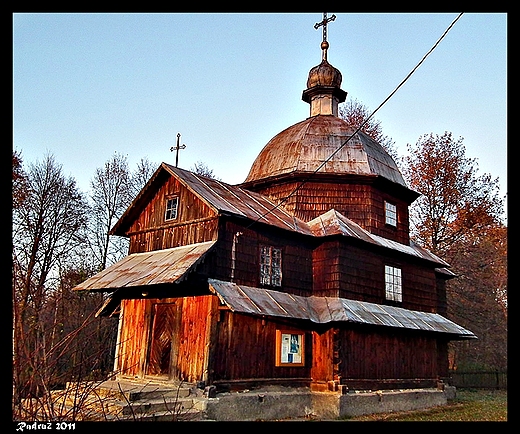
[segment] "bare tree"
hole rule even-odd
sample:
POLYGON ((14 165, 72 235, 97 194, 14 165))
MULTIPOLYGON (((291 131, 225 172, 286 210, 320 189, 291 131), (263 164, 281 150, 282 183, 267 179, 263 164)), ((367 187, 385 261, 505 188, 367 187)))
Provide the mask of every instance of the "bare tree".
POLYGON ((201 161, 198 161, 189 169, 193 172, 198 175, 204 176, 205 177, 219 180, 219 178, 215 177, 213 173, 213 170, 208 167, 207 164, 201 161))
POLYGON ((149 180, 159 165, 150 162, 148 158, 144 156, 137 164, 136 170, 132 173, 131 180, 131 184, 132 198, 135 198, 141 190, 146 184, 149 180))
MULTIPOLYGON (((369 117, 372 114, 366 106, 356 99, 350 99, 339 107, 339 116, 349 124, 352 128, 356 129, 364 123, 369 117)), ((395 145, 395 143, 390 137, 383 134, 381 122, 374 118, 372 118, 365 123, 361 129, 367 135, 380 144, 393 159, 398 163, 398 154, 395 145)))
POLYGON ((91 183, 91 192, 90 196, 92 212, 90 226, 91 249, 96 261, 98 271, 119 260, 128 253, 128 239, 109 235, 110 230, 125 211, 152 175, 156 166, 145 157, 140 160, 135 171, 131 172, 128 163, 127 157, 116 152, 101 168, 97 168, 91 183))
POLYGON ((58 266, 60 262, 66 262, 71 246, 80 244, 83 240, 77 237, 80 230, 86 223, 87 204, 82 194, 77 188, 74 178, 66 178, 62 173, 61 165, 57 164, 52 155, 47 155, 43 161, 30 165, 25 179, 26 187, 24 200, 13 211, 13 280, 14 358, 13 363, 15 396, 21 396, 30 392, 37 393, 39 388, 45 387, 41 371, 35 370, 35 366, 45 364, 48 346, 45 341, 45 328, 40 316, 50 293, 55 286, 52 281, 58 277, 58 266))
MULTIPOLYGON (((142 159, 134 173, 129 172, 125 157, 116 155, 101 168, 97 170, 93 181, 92 208, 77 188, 74 179, 64 177, 60 166, 50 154, 42 163, 31 164, 26 174, 19 153, 13 153, 13 374, 13 416, 37 420, 42 417, 47 420, 63 417, 63 409, 58 409, 53 388, 62 386, 68 381, 95 380, 101 381, 113 367, 113 356, 117 327, 117 318, 96 318, 94 314, 104 302, 103 295, 73 292, 72 288, 98 271, 103 261, 114 260, 115 240, 108 239, 108 231, 152 173, 152 164, 146 159, 142 159), (99 242, 97 250, 84 248, 88 245, 92 246, 99 242), (92 217, 91 226, 87 225, 88 217, 92 217), (99 253, 93 260, 93 252, 99 253)), ((83 392, 73 398, 80 400, 87 395, 83 392)))
POLYGON ((131 202, 132 198, 131 176, 126 156, 116 153, 100 168, 97 168, 91 183, 91 227, 90 231, 92 236, 91 247, 97 262, 98 271, 106 268, 107 264, 115 262, 125 255, 128 247, 126 240, 116 237, 110 237, 109 231, 131 202))

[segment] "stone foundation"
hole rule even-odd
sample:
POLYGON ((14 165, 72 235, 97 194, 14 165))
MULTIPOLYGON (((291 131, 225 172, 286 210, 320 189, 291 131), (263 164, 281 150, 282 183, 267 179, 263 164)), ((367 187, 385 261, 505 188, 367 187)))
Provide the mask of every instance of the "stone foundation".
POLYGON ((224 421, 243 421, 296 419, 309 418, 325 420, 331 420, 343 417, 355 416, 374 413, 416 410, 445 405, 448 399, 448 395, 453 395, 453 389, 444 390, 436 389, 419 389, 352 392, 343 394, 339 392, 313 392, 306 388, 277 388, 279 389, 267 388, 260 390, 217 394, 216 398, 206 400, 205 419, 224 421))
POLYGON ((352 391, 340 386, 336 387, 331 382, 329 390, 317 391, 307 387, 265 386, 247 390, 218 393, 215 386, 201 387, 195 384, 133 381, 128 380, 118 381, 111 380, 100 383, 91 382, 69 383, 65 390, 52 391, 53 408, 61 411, 60 417, 64 420, 69 420, 73 412, 76 416, 75 420, 160 420, 165 421, 188 420, 240 421, 273 420, 300 420, 304 419, 333 420, 340 418, 376 413, 416 410, 445 405, 449 399, 455 399, 455 388, 441 383, 438 388, 367 391, 352 391))

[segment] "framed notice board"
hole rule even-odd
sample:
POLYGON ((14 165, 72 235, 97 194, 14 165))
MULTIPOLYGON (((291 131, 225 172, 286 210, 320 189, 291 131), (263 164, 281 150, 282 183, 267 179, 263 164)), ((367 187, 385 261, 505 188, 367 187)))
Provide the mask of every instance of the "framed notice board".
POLYGON ((284 330, 276 330, 276 362, 275 366, 280 367, 303 367, 305 363, 304 357, 305 353, 305 335, 303 332, 284 330))

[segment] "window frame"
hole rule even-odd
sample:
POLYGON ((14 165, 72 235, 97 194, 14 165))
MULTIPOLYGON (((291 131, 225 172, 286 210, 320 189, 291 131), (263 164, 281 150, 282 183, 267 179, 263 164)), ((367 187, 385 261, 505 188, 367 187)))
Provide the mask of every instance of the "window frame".
POLYGON ((278 287, 282 287, 282 249, 271 245, 260 245, 259 252, 259 281, 261 286, 278 287))
POLYGON ((305 367, 305 347, 306 333, 302 331, 276 329, 276 337, 275 341, 276 345, 275 352, 275 367, 305 367), (296 343, 296 347, 293 349, 293 343, 296 343))
POLYGON ((384 272, 385 284, 385 299, 388 301, 402 303, 403 290, 402 279, 402 268, 389 264, 385 264, 384 272))
POLYGON ((384 206, 385 224, 393 227, 397 227, 398 219, 397 205, 391 202, 385 200, 384 202, 384 206), (392 209, 388 208, 390 207, 394 208, 392 209))
POLYGON ((177 220, 179 212, 179 196, 177 195, 166 196, 166 203, 165 208, 164 221, 166 222, 174 220, 177 220), (175 201, 175 207, 171 207, 169 206, 170 202, 171 201, 175 201), (170 216, 168 219, 168 212, 173 213, 174 210, 175 212, 174 216, 170 216))

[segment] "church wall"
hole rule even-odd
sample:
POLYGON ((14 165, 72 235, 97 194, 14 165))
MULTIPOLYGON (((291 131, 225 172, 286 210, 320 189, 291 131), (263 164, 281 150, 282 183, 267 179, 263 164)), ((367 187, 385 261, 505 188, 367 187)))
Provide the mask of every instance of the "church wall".
POLYGON ((228 310, 221 310, 216 333, 217 338, 212 355, 212 370, 210 374, 212 383, 218 385, 227 385, 233 387, 233 383, 252 381, 262 382, 262 380, 270 379, 270 383, 276 381, 293 385, 297 382, 310 382, 310 377, 312 361, 312 338, 310 330, 306 330, 298 326, 293 322, 278 321, 272 318, 263 318, 235 313, 228 310), (276 329, 292 331, 305 332, 305 366, 299 367, 284 367, 276 366, 276 329))
POLYGON ((433 269, 418 263, 408 263, 402 262, 401 265, 403 277, 403 302, 402 307, 412 310, 416 310, 435 313, 439 313, 439 307, 437 285, 437 280, 433 269))
POLYGON ((408 245, 410 241, 409 236, 409 216, 408 203, 395 197, 395 196, 382 192, 374 188, 373 191, 373 202, 374 212, 378 217, 372 221, 372 227, 371 232, 377 235, 408 245), (397 209, 398 222, 396 227, 385 223, 385 200, 395 205, 397 209))
POLYGON ((428 312, 437 312, 437 297, 435 273, 431 266, 427 266, 405 255, 386 251, 382 252, 369 250, 340 241, 339 268, 341 278, 340 283, 339 297, 353 299, 381 304, 392 304, 403 308, 428 312), (385 283, 384 268, 388 264, 402 269, 402 302, 387 301, 385 294, 385 283))
POLYGON ((175 376, 182 378, 189 382, 204 381, 208 381, 209 369, 209 357, 210 357, 212 334, 215 332, 214 327, 218 318, 218 297, 211 295, 209 296, 187 297, 182 299, 183 303, 182 314, 180 325, 180 338, 178 344, 178 349, 172 360, 175 365, 173 370, 177 369, 175 376))
POLYGON ((118 339, 117 357, 115 365, 115 371, 119 374, 135 377, 142 377, 144 373, 144 369, 146 352, 142 350, 147 348, 147 343, 150 330, 151 310, 151 305, 149 300, 141 299, 129 299, 125 300, 121 300, 120 327, 120 333, 118 339))
POLYGON ((350 326, 339 329, 339 367, 341 378, 341 383, 347 385, 351 388, 369 388, 374 389, 435 386, 438 375, 439 361, 437 350, 437 338, 412 331, 386 329, 350 326))
POLYGON ((337 338, 338 334, 336 328, 327 325, 324 327, 316 327, 312 333, 312 347, 313 355, 311 375, 314 389, 328 390, 328 382, 337 380, 339 373, 339 362, 338 353, 339 343, 337 338))
POLYGON ((306 240, 303 236, 260 224, 255 224, 248 229, 249 222, 245 223, 239 219, 222 219, 218 245, 219 251, 219 266, 217 271, 218 275, 212 277, 228 281, 232 281, 238 284, 256 287, 265 287, 260 282, 260 246, 265 245, 282 249, 282 286, 270 288, 298 295, 306 296, 311 295, 313 283, 312 266, 312 241, 306 240), (234 262, 231 256, 234 249, 234 262))
POLYGON ((130 235, 130 239, 129 254, 170 248, 213 240, 216 239, 218 224, 217 217, 203 221, 183 223, 174 226, 155 228, 130 235))
POLYGON ((314 295, 323 296, 338 297, 381 304, 393 304, 408 309, 430 312, 437 312, 438 308, 436 278, 433 268, 400 254, 392 254, 387 251, 383 252, 362 248, 354 242, 348 243, 343 239, 335 238, 326 240, 313 251, 314 295), (390 302, 385 299, 385 284, 384 265, 392 265, 402 269, 402 303, 390 302))
POLYGON ((129 253, 136 253, 169 248, 212 240, 216 239, 218 225, 216 212, 185 187, 174 176, 169 176, 157 190, 144 209, 133 223, 127 234, 130 238, 130 244, 129 253), (177 219, 165 221, 165 216, 167 199, 173 197, 179 197, 177 219))
POLYGON ((146 375, 159 375, 172 378, 183 378, 187 381, 194 382, 207 379, 211 336, 217 315, 218 297, 211 295, 206 296, 154 299, 125 299, 121 301, 122 317, 115 370, 118 374, 141 378, 146 375), (155 336, 157 319, 153 317, 157 311, 154 305, 173 306, 172 313, 173 317, 169 322, 167 328, 162 330, 160 336, 155 336), (156 349, 158 343, 163 346, 162 355, 167 354, 170 360, 166 362, 167 370, 163 373, 155 366, 154 351, 160 352, 161 348, 156 349))
MULTIPOLYGON (((343 182, 309 181, 299 188, 297 192, 286 201, 283 206, 288 212, 305 221, 309 221, 332 209, 336 210, 372 233, 405 244, 409 244, 409 215, 407 202, 398 198, 394 195, 382 191, 371 184, 353 180, 351 183, 343 182), (385 223, 385 215, 384 204, 385 200, 397 206, 398 222, 397 227, 392 226, 385 223)), ((284 198, 300 185, 301 181, 297 180, 255 189, 257 191, 269 197, 276 201, 284 198)))

